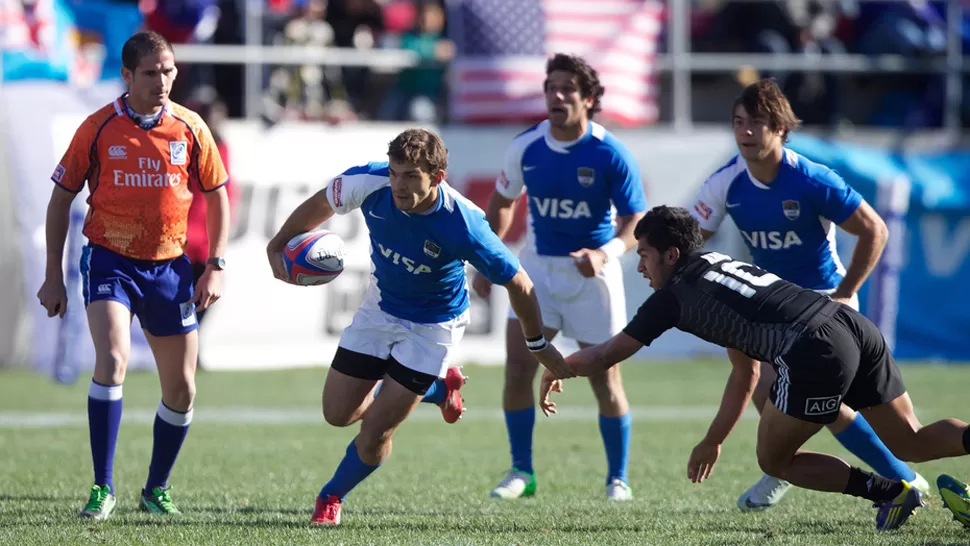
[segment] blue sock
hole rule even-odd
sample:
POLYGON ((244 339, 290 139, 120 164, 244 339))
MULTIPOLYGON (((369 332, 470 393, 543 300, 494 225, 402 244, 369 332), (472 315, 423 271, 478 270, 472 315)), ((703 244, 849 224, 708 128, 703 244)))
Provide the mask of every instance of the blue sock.
POLYGON ((847 428, 834 436, 846 449, 858 457, 879 474, 884 477, 895 480, 913 480, 916 474, 907 464, 894 456, 875 433, 864 417, 857 413, 855 418, 847 428))
POLYGON ((373 466, 365 464, 360 458, 354 439, 348 446, 343 459, 338 466, 333 476, 323 487, 318 496, 325 499, 331 496, 336 496, 342 501, 348 493, 377 469, 380 465, 373 466))
POLYGON ((422 399, 422 402, 437 404, 443 403, 447 394, 447 387, 443 379, 437 378, 427 391, 422 399))
POLYGON ((102 385, 92 380, 89 390, 88 403, 89 432, 95 480, 95 484, 101 486, 108 486, 113 495, 115 490, 113 484, 113 463, 123 407, 122 392, 122 385, 102 385))
POLYGON ((599 426, 605 449, 608 465, 607 485, 614 479, 619 479, 626 483, 632 418, 628 411, 626 414, 616 417, 599 416, 599 426))
MULTIPOLYGON (((438 404, 444 402, 447 394, 447 388, 442 378, 437 378, 425 394, 420 402, 438 404)), ((383 380, 377 387, 374 392, 375 399, 383 386, 383 380)))
POLYGON ((531 407, 526 409, 504 412, 511 452, 513 468, 530 474, 534 473, 532 458, 532 449, 533 431, 535 420, 535 408, 531 407))
POLYGON ((170 474, 188 431, 193 415, 193 410, 183 413, 171 409, 162 402, 159 406, 155 418, 153 432, 154 440, 148 478, 144 492, 150 493, 153 488, 158 487, 165 488, 170 474))

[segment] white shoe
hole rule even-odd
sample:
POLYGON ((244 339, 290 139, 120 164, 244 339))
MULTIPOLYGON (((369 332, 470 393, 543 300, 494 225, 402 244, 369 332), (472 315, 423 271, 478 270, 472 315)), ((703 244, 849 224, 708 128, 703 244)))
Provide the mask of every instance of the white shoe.
POLYGON ((606 495, 608 500, 613 501, 629 501, 633 500, 632 490, 627 483, 619 479, 614 479, 611 483, 606 486, 606 495))
POLYGON ((737 506, 743 512, 751 512, 764 510, 773 506, 779 502, 791 486, 789 482, 766 475, 764 475, 758 482, 742 494, 737 500, 737 506))
POLYGON ((930 495, 930 486, 926 479, 917 472, 914 479, 907 482, 912 486, 919 490, 923 495, 923 496, 928 498, 930 495))
POLYGON ((530 497, 535 494, 536 486, 535 475, 522 471, 513 468, 502 482, 491 492, 491 496, 504 499, 515 499, 523 497, 530 497))

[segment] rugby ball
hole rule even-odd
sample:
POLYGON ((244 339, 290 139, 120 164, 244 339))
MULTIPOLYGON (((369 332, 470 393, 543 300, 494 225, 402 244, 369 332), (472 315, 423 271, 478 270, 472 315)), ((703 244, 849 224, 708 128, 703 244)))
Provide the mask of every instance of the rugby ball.
POLYGON ((327 284, 339 275, 344 269, 345 246, 343 240, 334 232, 322 228, 295 236, 287 244, 283 253, 284 261, 290 280, 297 284, 309 286, 327 284))

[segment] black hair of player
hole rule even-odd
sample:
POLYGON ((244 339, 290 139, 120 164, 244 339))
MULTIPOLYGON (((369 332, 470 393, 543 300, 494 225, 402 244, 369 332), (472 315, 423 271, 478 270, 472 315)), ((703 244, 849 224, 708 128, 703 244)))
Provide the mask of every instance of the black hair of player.
POLYGON ((124 44, 122 50, 122 62, 124 67, 133 72, 135 71, 141 60, 145 56, 154 53, 159 53, 163 51, 168 51, 174 54, 174 50, 171 44, 165 37, 158 33, 153 31, 142 31, 131 36, 124 44))
POLYGON ((732 120, 737 106, 742 105, 751 117, 762 116, 768 120, 769 127, 772 131, 783 130, 782 141, 787 142, 791 132, 800 127, 801 121, 794 113, 789 101, 774 78, 765 78, 746 86, 733 103, 731 112, 732 120))
MULTIPOLYGON (((606 90, 600 82, 597 71, 590 66, 584 59, 578 56, 557 53, 547 61, 546 70, 547 76, 554 71, 562 71, 571 73, 576 75, 581 97, 585 99, 592 98, 594 102, 587 112, 588 119, 592 119, 595 113, 601 111, 601 100, 606 90)), ((542 86, 545 90, 546 81, 542 86)))
POLYGON ((638 240, 645 237, 648 244, 662 253, 673 247, 678 248, 682 257, 703 247, 705 241, 699 224, 685 208, 662 205, 651 209, 640 219, 635 228, 634 235, 638 240))

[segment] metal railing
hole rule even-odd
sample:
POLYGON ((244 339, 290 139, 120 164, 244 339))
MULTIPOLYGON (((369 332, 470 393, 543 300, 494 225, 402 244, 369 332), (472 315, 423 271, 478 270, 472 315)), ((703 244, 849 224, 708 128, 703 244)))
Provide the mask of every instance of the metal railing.
MULTIPOLYGON (((672 74, 672 126, 679 131, 692 128, 691 96, 691 75, 695 73, 731 73, 743 66, 760 71, 817 71, 847 73, 940 73, 946 75, 944 129, 959 131, 962 96, 962 75, 970 71, 970 62, 965 63, 961 50, 961 28, 963 9, 960 0, 948 0, 946 17, 948 22, 946 57, 938 59, 917 59, 895 56, 776 54, 696 53, 690 51, 690 0, 667 0, 670 9, 667 39, 667 54, 656 56, 657 69, 672 74)), ((395 72, 418 64, 418 57, 409 51, 385 49, 368 50, 293 46, 263 46, 262 21, 264 0, 248 0, 246 20, 246 45, 175 45, 179 63, 242 64, 246 66, 245 87, 245 114, 248 119, 258 115, 262 88, 262 66, 267 65, 291 65, 314 64, 336 66, 366 66, 377 70, 395 72)), ((775 0, 741 0, 751 2, 770 2, 775 0)))

